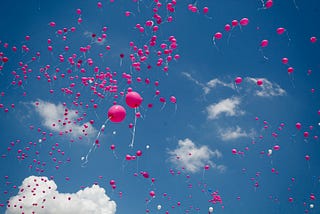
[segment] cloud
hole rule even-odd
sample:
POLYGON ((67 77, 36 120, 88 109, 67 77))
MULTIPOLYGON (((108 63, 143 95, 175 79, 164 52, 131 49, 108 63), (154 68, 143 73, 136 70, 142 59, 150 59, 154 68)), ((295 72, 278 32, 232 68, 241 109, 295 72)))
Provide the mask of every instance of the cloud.
POLYGON ((207 107, 208 119, 217 119, 221 114, 225 114, 227 116, 235 116, 242 115, 245 113, 237 108, 239 106, 241 102, 240 98, 236 97, 231 97, 233 98, 228 98, 223 100, 218 103, 210 105, 207 107))
POLYGON ((231 83, 226 83, 216 78, 211 80, 205 84, 203 83, 202 83, 193 77, 189 73, 185 72, 182 72, 183 75, 188 79, 193 82, 197 85, 201 87, 205 94, 209 94, 211 90, 212 89, 216 87, 221 86, 227 87, 233 89, 235 89, 234 85, 231 83))
POLYGON ((89 136, 89 137, 93 135, 97 132, 92 126, 89 122, 81 124, 78 120, 80 118, 76 111, 68 109, 61 104, 57 104, 59 105, 44 101, 40 100, 32 104, 37 112, 43 120, 42 122, 44 126, 53 131, 57 132, 66 133, 66 132, 70 134, 74 137, 79 137, 85 135, 89 136))
POLYGON ((277 83, 273 83, 268 80, 265 78, 253 78, 249 77, 245 79, 247 80, 246 81, 253 85, 257 86, 256 87, 248 89, 250 91, 248 92, 253 92, 256 96, 265 97, 282 96, 286 95, 286 91, 280 87, 277 83), (262 80, 263 84, 259 86, 258 87, 256 83, 258 79, 262 80))
POLYGON ((240 138, 248 137, 252 134, 250 134, 244 131, 238 126, 236 128, 220 129, 218 132, 220 136, 221 139, 225 141, 234 140, 240 138))
POLYGON ((178 142, 178 146, 175 150, 167 152, 170 156, 169 161, 176 166, 180 168, 184 168, 187 172, 195 173, 201 170, 203 170, 204 166, 208 164, 222 172, 226 168, 222 165, 217 165, 210 160, 213 157, 218 158, 222 157, 222 153, 218 150, 214 150, 214 151, 211 150, 206 146, 197 147, 194 142, 193 143, 190 139, 186 138, 185 140, 179 140, 178 142))
POLYGON ((109 198, 105 193, 105 190, 97 185, 93 185, 92 187, 88 187, 75 193, 59 193, 57 190, 57 186, 53 180, 49 180, 45 177, 30 176, 30 177, 25 178, 22 184, 19 188, 19 191, 17 195, 10 198, 9 203, 10 207, 7 207, 6 214, 19 214, 22 212, 27 213, 48 214, 64 213, 73 214, 85 214, 89 213, 96 214, 115 214, 116 210, 116 203, 109 198))

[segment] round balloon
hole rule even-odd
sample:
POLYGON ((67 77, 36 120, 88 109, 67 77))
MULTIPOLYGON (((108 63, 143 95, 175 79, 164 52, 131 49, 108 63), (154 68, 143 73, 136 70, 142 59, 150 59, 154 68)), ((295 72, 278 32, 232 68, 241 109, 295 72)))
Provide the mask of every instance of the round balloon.
POLYGON ((130 92, 128 92, 125 99, 127 105, 132 108, 136 108, 140 106, 143 100, 143 99, 140 95, 139 93, 132 91, 130 92))
POLYGON ((125 108, 120 105, 114 105, 110 107, 108 111, 108 118, 113 122, 118 123, 123 121, 124 120, 126 116, 126 112, 125 108))

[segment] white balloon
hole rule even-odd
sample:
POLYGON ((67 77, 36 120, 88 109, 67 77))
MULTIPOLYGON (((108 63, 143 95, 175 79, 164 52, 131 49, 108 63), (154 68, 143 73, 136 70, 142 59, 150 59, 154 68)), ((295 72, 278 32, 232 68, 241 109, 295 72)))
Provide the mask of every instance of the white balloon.
POLYGON ((215 210, 214 209, 213 207, 209 207, 209 213, 211 213, 215 210))
POLYGON ((270 149, 269 148, 268 153, 269 156, 272 155, 272 149, 270 149))
POLYGON ((161 205, 158 205, 157 208, 159 210, 161 210, 162 206, 161 208, 161 205))
POLYGON ((313 209, 314 208, 314 204, 310 204, 310 208, 313 209))

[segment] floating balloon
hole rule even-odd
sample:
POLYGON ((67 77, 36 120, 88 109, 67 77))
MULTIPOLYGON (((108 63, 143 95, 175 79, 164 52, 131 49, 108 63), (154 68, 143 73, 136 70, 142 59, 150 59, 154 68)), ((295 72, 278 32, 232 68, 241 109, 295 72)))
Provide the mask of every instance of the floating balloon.
POLYGON ((249 24, 249 19, 248 18, 244 18, 240 20, 240 25, 245 26, 249 24))
POLYGON ((120 105, 114 105, 110 107, 108 111, 108 117, 110 120, 111 121, 117 123, 121 122, 125 119, 126 115, 126 110, 120 105))
POLYGON ((261 47, 267 47, 269 42, 267 41, 269 40, 262 40, 260 44, 261 47))
POLYGON ((128 92, 125 98, 126 103, 129 107, 134 108, 136 108, 140 106, 143 100, 143 98, 141 97, 139 93, 132 91, 130 92, 128 92))
POLYGON ((235 79, 235 83, 238 84, 240 84, 242 82, 242 78, 240 77, 236 77, 235 79))

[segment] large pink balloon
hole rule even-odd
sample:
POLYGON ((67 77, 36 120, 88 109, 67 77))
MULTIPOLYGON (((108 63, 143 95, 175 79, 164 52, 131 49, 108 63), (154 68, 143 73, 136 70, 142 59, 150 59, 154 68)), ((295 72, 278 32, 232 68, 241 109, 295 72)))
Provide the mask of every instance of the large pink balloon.
POLYGON ((117 123, 121 122, 125 119, 126 115, 126 111, 125 108, 120 105, 113 105, 113 106, 109 108, 108 113, 108 118, 113 122, 117 123))
POLYGON ((128 92, 125 99, 127 105, 132 108, 136 108, 140 106, 143 100, 143 99, 140 95, 139 93, 132 91, 130 92, 128 92))

